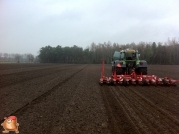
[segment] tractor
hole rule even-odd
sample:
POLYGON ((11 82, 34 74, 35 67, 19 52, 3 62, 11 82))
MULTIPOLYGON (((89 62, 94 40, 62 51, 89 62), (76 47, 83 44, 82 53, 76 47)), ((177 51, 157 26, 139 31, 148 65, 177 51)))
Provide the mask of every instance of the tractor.
POLYGON ((99 81, 100 85, 106 84, 109 85, 130 85, 128 84, 137 85, 135 84, 142 85, 151 85, 158 86, 156 85, 173 86, 171 85, 176 86, 177 83, 179 83, 179 80, 175 80, 171 78, 167 77, 162 78, 158 77, 155 75, 147 75, 147 62, 144 60, 139 60, 140 54, 138 51, 139 50, 129 49, 124 49, 126 50, 115 51, 112 60, 112 74, 110 77, 106 77, 105 75, 104 64, 104 58, 102 61, 101 77, 99 81))
POLYGON ((112 62, 112 71, 113 75, 115 71, 116 75, 118 75, 131 74, 133 70, 138 75, 142 74, 143 75, 147 75, 147 62, 145 60, 141 60, 139 59, 140 57, 140 52, 139 54, 138 50, 130 49, 124 49, 126 50, 115 51, 113 55, 112 62))

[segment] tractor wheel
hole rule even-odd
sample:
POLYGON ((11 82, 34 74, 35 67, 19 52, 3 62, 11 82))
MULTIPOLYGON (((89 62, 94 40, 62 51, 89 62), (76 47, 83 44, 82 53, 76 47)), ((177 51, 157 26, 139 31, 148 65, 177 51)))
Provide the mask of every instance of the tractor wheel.
POLYGON ((116 67, 116 75, 120 75, 124 74, 123 68, 119 67, 116 67))
POLYGON ((140 68, 139 74, 143 73, 141 74, 143 75, 147 75, 147 68, 140 68))

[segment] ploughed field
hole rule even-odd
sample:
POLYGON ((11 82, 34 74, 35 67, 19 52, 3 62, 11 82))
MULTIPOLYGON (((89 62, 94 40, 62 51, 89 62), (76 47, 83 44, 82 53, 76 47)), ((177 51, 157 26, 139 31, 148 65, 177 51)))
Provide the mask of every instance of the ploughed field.
MULTIPOLYGON (((52 134, 63 133, 104 133, 102 134, 119 133, 123 134, 132 133, 158 133, 166 134, 171 133, 179 133, 179 85, 167 87, 159 86, 111 86, 100 86, 98 82, 100 77, 101 65, 59 64, 0 64, 0 123, 3 123, 4 119, 3 118, 10 115, 15 115, 19 124, 19 132, 23 134, 28 134, 32 133, 37 134, 54 133, 52 134)), ((179 66, 175 65, 152 65, 148 67, 148 74, 154 74, 162 77, 166 76, 179 79, 179 66)), ((108 77, 111 73, 111 65, 105 65, 105 72, 108 77)), ((4 131, 2 127, 0 127, 0 131, 4 131)))

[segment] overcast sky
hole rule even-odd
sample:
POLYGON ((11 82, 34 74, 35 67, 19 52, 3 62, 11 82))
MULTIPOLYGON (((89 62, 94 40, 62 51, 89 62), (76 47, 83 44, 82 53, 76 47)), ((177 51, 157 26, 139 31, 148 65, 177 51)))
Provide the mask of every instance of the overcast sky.
POLYGON ((179 0, 0 0, 0 52, 15 53, 30 53, 37 55, 40 48, 48 45, 53 46, 61 45, 63 47, 76 45, 85 48, 93 42, 97 44, 107 42, 123 44, 134 42, 139 43, 140 41, 149 42, 163 42, 167 41, 168 37, 171 38, 176 37, 178 40, 179 36, 179 0))

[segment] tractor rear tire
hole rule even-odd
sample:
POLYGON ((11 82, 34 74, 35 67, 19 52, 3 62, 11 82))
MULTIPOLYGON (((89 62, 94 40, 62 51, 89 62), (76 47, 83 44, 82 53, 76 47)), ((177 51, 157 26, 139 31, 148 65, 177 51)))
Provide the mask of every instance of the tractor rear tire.
POLYGON ((116 67, 116 75, 120 75, 124 74, 125 70, 124 72, 124 68, 120 67, 116 67))
POLYGON ((142 75, 147 75, 147 68, 140 68, 140 75, 142 72, 142 75))

